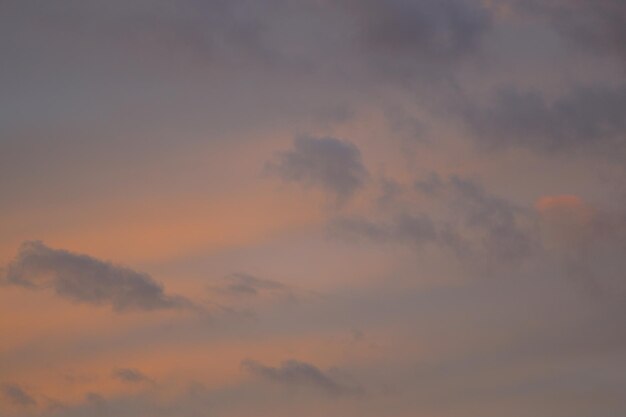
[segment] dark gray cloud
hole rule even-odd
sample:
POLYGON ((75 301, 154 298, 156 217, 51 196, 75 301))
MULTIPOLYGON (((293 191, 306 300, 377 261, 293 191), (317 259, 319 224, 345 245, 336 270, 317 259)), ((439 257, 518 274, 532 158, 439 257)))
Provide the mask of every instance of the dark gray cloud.
POLYGON ((278 176, 285 181, 300 183, 307 187, 319 187, 333 194, 338 202, 342 202, 354 194, 363 184, 368 175, 367 171, 362 162, 360 150, 350 142, 330 137, 320 137, 301 136, 294 139, 293 149, 276 153, 275 158, 266 165, 267 172, 278 176))
POLYGON ((140 371, 136 369, 130 368, 118 368, 113 371, 113 377, 117 379, 125 382, 136 383, 150 381, 150 379, 145 374, 140 371))
POLYGON ((480 45, 481 39, 491 25, 490 11, 477 1, 453 0, 440 1, 436 0, 394 0, 382 2, 373 0, 347 0, 342 3, 347 7, 356 23, 357 32, 363 51, 376 67, 389 75, 413 78, 426 76, 430 78, 450 73, 458 61, 476 52, 480 45))
POLYGON ((626 88, 592 87, 579 87, 554 100, 549 100, 538 91, 522 92, 513 87, 500 90, 491 106, 481 108, 477 106, 468 107, 465 112, 466 121, 474 132, 477 142, 495 148, 511 146, 521 147, 543 152, 552 152, 572 150, 592 150, 602 152, 613 152, 624 147, 626 141, 626 88))
POLYGON ((22 243, 16 258, 7 266, 4 279, 5 283, 31 289, 53 289, 57 295, 74 301, 97 305, 110 305, 115 311, 148 310, 179 308, 190 306, 190 302, 183 297, 167 295, 161 285, 146 274, 138 272, 84 255, 62 250, 49 248, 40 241, 22 243))
POLYGON ((9 401, 14 405, 21 406, 27 406, 36 405, 36 400, 27 392, 23 388, 18 385, 14 384, 4 384, 2 387, 2 392, 5 398, 9 401))
POLYGON ((334 396, 353 395, 359 393, 360 389, 345 385, 337 381, 313 365, 308 363, 295 360, 283 361, 279 367, 273 367, 264 365, 256 361, 249 359, 242 361, 242 367, 250 373, 263 379, 276 383, 289 386, 302 386, 317 389, 329 395, 334 396))

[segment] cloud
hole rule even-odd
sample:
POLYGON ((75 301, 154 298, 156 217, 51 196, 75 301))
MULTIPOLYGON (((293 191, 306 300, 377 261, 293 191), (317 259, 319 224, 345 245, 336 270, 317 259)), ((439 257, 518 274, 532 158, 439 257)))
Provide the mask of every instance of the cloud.
POLYGON ((2 392, 7 399, 14 405, 21 406, 27 406, 36 405, 36 400, 28 393, 22 388, 18 385, 14 384, 4 384, 2 388, 2 392))
MULTIPOLYGON (((39 21, 42 27, 37 30, 46 31, 53 39, 63 34, 54 30, 62 24, 66 32, 81 37, 100 52, 117 54, 142 49, 146 57, 162 60, 164 56, 173 54, 180 60, 198 64, 206 61, 214 64, 227 59, 234 54, 239 58, 263 59, 265 51, 263 43, 263 27, 255 13, 242 13, 241 8, 252 7, 245 1, 217 1, 205 2, 183 1, 184 7, 156 11, 147 3, 130 6, 122 1, 112 0, 108 8, 96 3, 79 3, 56 5, 38 1, 38 7, 34 9, 25 8, 20 5, 12 5, 11 12, 23 25, 29 21, 39 21)), ((66 45, 80 48, 84 44, 71 39, 65 39, 66 45)), ((81 53, 90 57, 97 52, 81 49, 81 53)), ((55 42, 50 47, 59 47, 55 42)), ((2 22, 11 25, 15 22, 2 22)))
POLYGON ((23 242, 16 257, 7 267, 4 282, 30 289, 53 289, 58 296, 78 302, 96 305, 108 305, 118 312, 137 310, 152 310, 180 308, 192 305, 187 299, 179 296, 167 295, 160 284, 152 279, 149 275, 93 258, 87 255, 77 254, 68 251, 50 248, 39 241, 23 242))
POLYGON ((279 282, 260 278, 244 273, 235 273, 223 278, 222 282, 217 285, 211 286, 210 289, 219 293, 234 296, 255 296, 261 293, 272 292, 280 292, 289 291, 289 287, 279 282))
POLYGON ((614 55, 626 64, 626 3, 620 0, 553 0, 548 2, 540 0, 516 0, 516 5, 520 10, 547 18, 557 31, 571 42, 595 53, 614 55))
POLYGON ((342 202, 352 196, 363 184, 368 175, 367 171, 362 162, 360 150, 353 143, 330 137, 323 137, 319 138, 308 136, 302 136, 294 139, 293 149, 276 153, 275 158, 266 165, 266 171, 279 177, 285 181, 300 183, 307 187, 319 187, 336 196, 338 202, 342 202))
POLYGON ((547 100, 541 93, 536 91, 522 92, 515 88, 504 88, 499 91, 492 105, 487 107, 473 106, 465 110, 465 120, 473 132, 477 143, 494 148, 501 148, 510 146, 526 148, 536 151, 552 153, 562 151, 583 149, 608 152, 625 147, 626 141, 626 120, 623 116, 626 112, 626 88, 590 87, 578 87, 568 93, 552 101, 547 100))
POLYGON ((319 293, 273 280, 261 278, 245 273, 234 273, 227 276, 214 280, 206 287, 212 299, 221 310, 229 314, 241 315, 248 318, 259 307, 270 305, 291 305, 314 300, 319 298, 319 293))
POLYGON ((425 194, 430 195, 440 192, 444 185, 441 178, 438 174, 433 172, 428 175, 425 179, 418 179, 413 182, 413 187, 418 191, 425 194))
POLYGON ((456 176, 452 176, 447 185, 450 192, 450 198, 449 203, 453 211, 461 215, 466 230, 477 232, 485 250, 501 259, 508 260, 519 259, 529 255, 532 249, 532 239, 528 230, 523 227, 520 217, 524 217, 524 210, 505 199, 487 192, 483 187, 472 181, 456 176))
POLYGON ((620 305, 623 309, 626 293, 626 285, 623 272, 626 267, 626 263, 623 255, 626 251, 626 215, 622 212, 603 210, 592 205, 576 195, 548 195, 537 200, 535 207, 539 217, 539 223, 545 248, 548 254, 559 262, 567 277, 578 281, 593 294, 614 305, 620 305))
POLYGON ((125 382, 136 383, 150 381, 148 377, 140 371, 136 369, 128 368, 119 368, 113 371, 113 376, 117 379, 125 382))
POLYGON ((266 380, 283 385, 292 386, 300 386, 314 388, 328 395, 333 396, 353 395, 359 393, 359 389, 342 384, 331 377, 313 365, 308 363, 295 360, 283 361, 279 367, 273 367, 264 365, 256 361, 248 359, 241 362, 242 367, 251 374, 266 380))
POLYGON ((535 209, 539 212, 540 216, 553 223, 559 223, 564 227, 585 227, 591 223, 595 214, 594 210, 588 205, 577 195, 548 195, 540 198, 535 202, 535 209))
POLYGON ((87 409, 91 415, 100 416, 110 416, 110 404, 108 400, 98 393, 93 392, 89 392, 85 394, 85 398, 87 409))
POLYGON ((480 254, 504 261, 521 260, 533 251, 534 238, 524 222, 530 216, 525 210, 500 197, 488 192, 476 182, 456 176, 444 180, 432 173, 428 178, 414 182, 413 194, 403 197, 410 202, 395 209, 389 205, 381 215, 368 217, 354 215, 335 218, 328 224, 328 230, 331 236, 355 240, 364 239, 379 243, 395 243, 410 244, 416 247, 427 245, 438 245, 453 250, 457 255, 464 256, 480 254), (436 211, 423 212, 424 199, 415 199, 415 193, 435 204, 436 211))
POLYGON ((426 214, 419 214, 415 215, 404 213, 393 217, 391 220, 377 222, 360 217, 341 217, 333 220, 329 226, 331 233, 337 235, 351 239, 365 238, 374 241, 384 243, 397 241, 410 243, 419 246, 428 243, 436 242, 438 238, 435 225, 431 219, 426 214))
POLYGON ((479 47, 481 39, 491 25, 490 11, 477 1, 453 0, 446 1, 432 0, 413 1, 399 0, 382 1, 368 0, 347 0, 342 3, 349 11, 356 23, 357 35, 365 55, 377 68, 388 75, 413 78, 417 76, 438 77, 454 69, 456 63, 474 53, 479 47))

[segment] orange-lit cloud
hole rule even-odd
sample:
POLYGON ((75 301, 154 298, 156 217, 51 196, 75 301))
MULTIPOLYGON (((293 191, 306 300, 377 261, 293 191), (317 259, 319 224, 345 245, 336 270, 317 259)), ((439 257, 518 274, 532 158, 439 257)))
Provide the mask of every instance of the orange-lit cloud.
POLYGON ((542 197, 535 202, 535 208, 538 212, 540 216, 543 228, 549 243, 560 245, 576 245, 589 236, 590 230, 595 214, 593 208, 587 204, 579 197, 575 195, 557 195, 542 197))

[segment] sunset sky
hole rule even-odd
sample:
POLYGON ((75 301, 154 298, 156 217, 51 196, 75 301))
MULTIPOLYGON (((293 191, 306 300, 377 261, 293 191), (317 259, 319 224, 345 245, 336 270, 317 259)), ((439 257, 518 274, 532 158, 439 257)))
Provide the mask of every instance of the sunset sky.
POLYGON ((0 2, 0 417, 626 417, 626 4, 625 0, 8 0, 0 2))

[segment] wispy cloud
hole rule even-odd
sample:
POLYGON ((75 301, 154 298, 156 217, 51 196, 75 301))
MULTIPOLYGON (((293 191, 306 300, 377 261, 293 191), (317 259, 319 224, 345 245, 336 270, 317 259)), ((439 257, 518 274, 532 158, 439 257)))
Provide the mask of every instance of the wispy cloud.
POLYGON ((151 381, 151 379, 142 372, 136 369, 132 368, 119 368, 114 370, 112 374, 114 378, 124 382, 137 383, 151 381))
POLYGON ((15 405, 20 406, 31 406, 37 404, 36 400, 26 391, 20 386, 16 384, 4 384, 2 387, 2 392, 5 398, 15 405))
POLYGON ((272 382, 287 386, 296 386, 314 388, 328 395, 335 396, 354 395, 362 392, 359 388, 342 384, 335 379, 312 364, 296 360, 288 360, 283 362, 277 367, 267 366, 253 360, 248 359, 241 362, 242 367, 251 374, 272 382))
POLYGON ((460 256, 483 254, 490 258, 508 261, 525 258, 533 249, 533 237, 528 229, 525 221, 529 215, 524 209, 501 197, 491 193, 474 181, 453 175, 444 180, 437 174, 433 174, 427 178, 414 181, 413 189, 408 188, 402 192, 409 194, 410 203, 398 208, 388 205, 380 214, 372 216, 346 215, 332 219, 327 227, 331 236, 355 240, 363 239, 380 243, 397 243, 410 244, 416 247, 435 245, 451 249, 460 256), (426 212, 422 209, 423 203, 418 201, 412 193, 416 193, 436 204, 439 208, 437 213, 426 212))
POLYGON ((291 288, 286 285, 276 281, 261 278, 245 273, 235 273, 225 277, 209 287, 209 290, 217 292, 222 294, 234 296, 255 296, 264 293, 289 292, 291 288))

